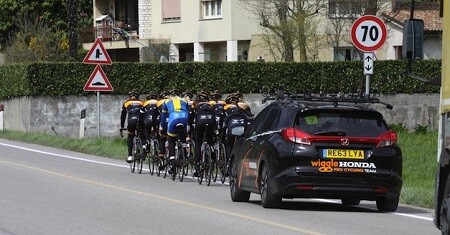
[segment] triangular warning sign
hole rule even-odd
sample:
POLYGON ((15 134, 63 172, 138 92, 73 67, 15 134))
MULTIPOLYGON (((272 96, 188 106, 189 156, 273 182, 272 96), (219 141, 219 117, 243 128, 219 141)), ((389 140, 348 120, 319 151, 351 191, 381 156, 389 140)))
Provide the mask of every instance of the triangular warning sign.
POLYGON ((93 72, 92 73, 89 79, 86 83, 83 89, 85 91, 113 91, 113 89, 106 75, 100 65, 97 65, 93 72))
POLYGON ((83 63, 90 64, 112 64, 111 58, 109 56, 105 48, 104 47, 100 38, 97 38, 90 50, 85 57, 83 61, 83 63))

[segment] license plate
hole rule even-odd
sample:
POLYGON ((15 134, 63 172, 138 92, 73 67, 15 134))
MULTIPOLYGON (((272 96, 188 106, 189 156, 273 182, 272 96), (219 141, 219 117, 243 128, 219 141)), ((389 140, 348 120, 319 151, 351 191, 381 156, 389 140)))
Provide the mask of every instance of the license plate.
POLYGON ((324 149, 323 151, 323 155, 325 158, 338 159, 364 159, 364 151, 362 150, 357 150, 337 149, 324 149))

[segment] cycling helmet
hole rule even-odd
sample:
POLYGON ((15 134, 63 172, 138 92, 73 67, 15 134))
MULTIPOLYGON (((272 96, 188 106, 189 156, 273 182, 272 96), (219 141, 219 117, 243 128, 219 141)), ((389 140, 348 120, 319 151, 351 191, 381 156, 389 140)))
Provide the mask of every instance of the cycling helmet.
POLYGON ((189 91, 187 91, 183 93, 182 96, 183 97, 188 97, 190 99, 194 98, 193 97, 193 93, 189 91))
POLYGON ((151 91, 151 92, 148 93, 146 97, 147 100, 152 99, 157 99, 157 97, 156 93, 151 91))
POLYGON ((209 97, 207 93, 208 92, 203 91, 199 91, 196 96, 196 100, 202 102, 204 102, 209 101, 209 97))
POLYGON ((211 98, 213 99, 217 99, 218 100, 222 98, 222 94, 220 94, 216 89, 215 91, 211 93, 211 98))
POLYGON ((180 96, 181 94, 180 90, 176 88, 173 88, 170 92, 171 95, 174 96, 180 96))
POLYGON ((166 91, 164 91, 160 93, 160 99, 164 99, 167 98, 168 94, 168 92, 166 91))
POLYGON ((233 94, 240 100, 244 99, 243 98, 243 94, 238 91, 233 94))
POLYGON ((239 102, 239 96, 238 98, 235 94, 232 94, 228 95, 225 101, 228 104, 237 104, 238 100, 239 102))
POLYGON ((130 98, 134 96, 134 97, 138 98, 139 96, 139 92, 135 89, 131 89, 133 90, 129 91, 129 93, 128 93, 130 98))

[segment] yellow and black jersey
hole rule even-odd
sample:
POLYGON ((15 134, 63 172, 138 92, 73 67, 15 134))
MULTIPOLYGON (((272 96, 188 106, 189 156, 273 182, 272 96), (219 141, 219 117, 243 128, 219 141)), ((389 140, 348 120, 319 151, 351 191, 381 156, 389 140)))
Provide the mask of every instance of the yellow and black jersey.
POLYGON ((166 98, 162 98, 164 99, 160 99, 158 100, 156 105, 159 110, 162 111, 162 108, 164 104, 166 101, 167 100, 169 99, 166 98))
POLYGON ((247 104, 249 103, 243 102, 238 102, 238 106, 242 109, 245 110, 250 109, 249 105, 247 104))
POLYGON ((148 99, 150 100, 146 100, 143 105, 144 107, 147 112, 152 110, 156 108, 157 108, 158 100, 154 99, 148 99))
POLYGON ((121 126, 123 129, 125 121, 125 120, 128 114, 128 119, 133 118, 139 117, 141 114, 141 109, 143 108, 144 104, 145 103, 138 99, 129 99, 125 101, 122 106, 121 117, 121 126))
POLYGON ((231 109, 235 109, 240 108, 238 105, 232 104, 226 104, 224 107, 224 109, 225 111, 231 109))

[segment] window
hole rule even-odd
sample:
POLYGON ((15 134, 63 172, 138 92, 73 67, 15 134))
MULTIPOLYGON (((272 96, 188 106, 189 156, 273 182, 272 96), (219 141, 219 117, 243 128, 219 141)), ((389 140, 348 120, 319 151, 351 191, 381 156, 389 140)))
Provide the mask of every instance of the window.
POLYGON ((395 54, 395 60, 399 60, 403 59, 402 54, 402 46, 394 46, 395 54))
POLYGON ((360 111, 350 112, 328 111, 316 111, 306 112, 299 115, 298 120, 296 120, 296 127, 310 134, 316 134, 334 132, 342 132, 349 136, 366 136, 375 137, 380 135, 389 130, 382 118, 379 114, 371 112, 360 111))
POLYGON ((278 122, 278 121, 281 111, 279 108, 275 107, 274 107, 269 114, 269 115, 267 116, 271 118, 267 118, 261 128, 260 133, 272 130, 276 125, 278 122))
POLYGON ((201 0, 202 8, 203 19, 220 18, 222 17, 222 0, 201 0))
POLYGON ((162 14, 163 22, 172 21, 180 21, 181 19, 181 13, 180 0, 162 0, 162 14))
POLYGON ((272 106, 267 106, 269 107, 264 108, 256 117, 253 121, 250 128, 249 127, 247 134, 248 132, 251 136, 252 135, 260 134, 263 125, 268 118, 268 115, 272 109, 272 106))
POLYGON ((335 47, 334 50, 334 61, 361 61, 363 56, 363 53, 356 49, 352 47, 335 47))
POLYGON ((134 30, 138 30, 138 1, 136 0, 116 0, 115 4, 115 20, 122 23, 123 27, 127 30, 131 31, 134 30))
POLYGON ((363 15, 364 9, 363 1, 357 0, 329 0, 328 6, 329 8, 329 18, 348 18, 352 19, 353 18, 355 19, 363 15))

